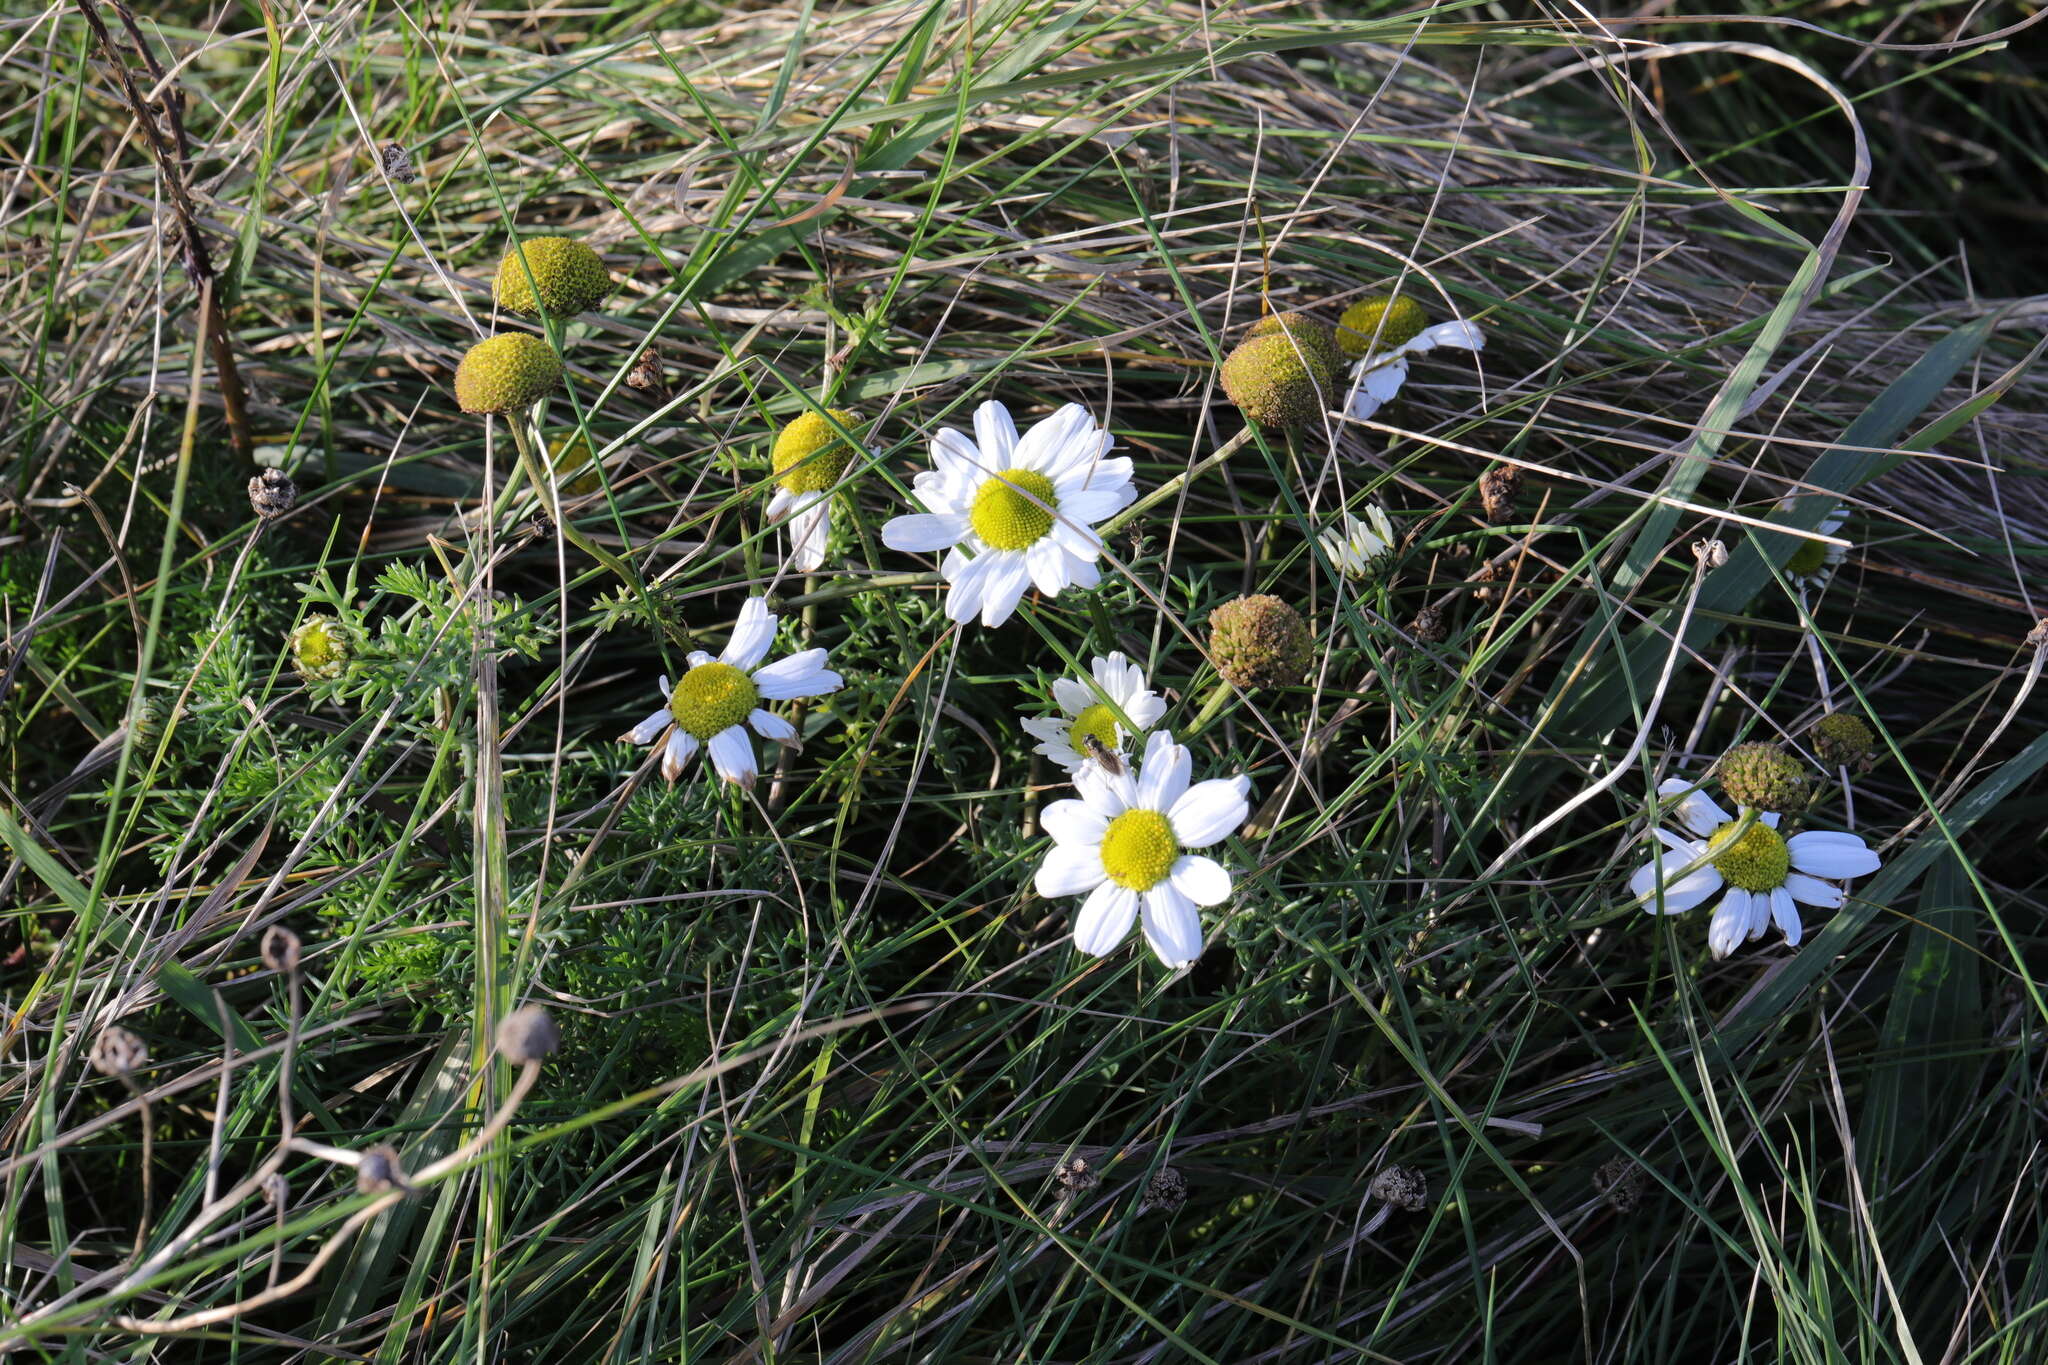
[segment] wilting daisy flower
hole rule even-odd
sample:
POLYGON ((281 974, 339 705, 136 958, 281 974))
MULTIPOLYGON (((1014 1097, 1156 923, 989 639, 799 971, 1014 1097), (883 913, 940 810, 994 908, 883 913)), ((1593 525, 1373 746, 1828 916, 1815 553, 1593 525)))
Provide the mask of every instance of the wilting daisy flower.
POLYGON ((1460 319, 1429 326, 1422 305, 1406 296, 1378 296, 1362 299, 1344 312, 1337 333, 1341 348, 1356 361, 1351 367, 1352 382, 1346 405, 1349 416, 1365 421, 1399 392, 1408 375, 1408 356, 1445 346, 1477 352, 1484 347, 1484 334, 1477 324, 1460 319))
POLYGON ((834 692, 844 684, 840 675, 826 668, 827 649, 810 648, 760 668, 776 633, 777 619, 760 597, 746 600, 728 643, 718 659, 700 651, 688 655, 689 670, 671 687, 666 675, 658 680, 667 704, 620 737, 626 742, 647 746, 666 735, 661 760, 662 775, 672 783, 701 744, 720 777, 750 787, 759 773, 748 727, 766 739, 790 746, 798 742, 793 724, 761 708, 761 702, 814 697, 834 692))
POLYGON ((1041 741, 1033 750, 1055 762, 1071 774, 1090 762, 1089 740, 1097 741, 1110 755, 1121 755, 1125 737, 1135 740, 1150 729, 1165 713, 1166 702, 1148 688, 1142 670, 1119 651, 1093 660, 1091 670, 1096 686, 1071 678, 1060 678, 1053 683, 1054 700, 1064 714, 1053 717, 1024 717, 1021 723, 1026 732, 1041 741))
POLYGON ((912 552, 947 551, 940 569, 951 585, 944 609, 951 620, 965 623, 978 613, 984 626, 994 627, 1007 619, 1029 586, 1053 597, 1069 586, 1092 587, 1100 580, 1096 561, 1104 545, 1091 528, 1134 501, 1130 458, 1106 458, 1114 441, 1079 404, 1067 404, 1020 438, 1005 405, 989 400, 976 409, 974 440, 953 429, 942 429, 931 444, 935 468, 915 477, 911 495, 928 511, 896 517, 884 525, 881 538, 890 548, 912 552))
MULTIPOLYGON (((1846 556, 1842 546, 1802 537, 1783 567, 1786 576, 1797 585, 1817 590, 1831 578, 1846 556)), ((1849 520, 1849 511, 1838 507, 1822 519, 1815 529, 1819 535, 1836 535, 1849 520)), ((1780 507, 1789 507, 1792 500, 1787 499, 1780 503, 1780 507)))
POLYGON ((1034 878, 1038 894, 1049 898, 1087 894, 1076 919, 1074 942, 1082 952, 1100 956, 1119 945, 1141 914, 1145 938, 1160 960, 1175 971, 1191 965, 1203 950, 1203 932, 1197 907, 1220 904, 1231 894, 1231 875, 1212 858, 1187 852, 1220 843, 1247 819, 1250 778, 1242 776, 1190 784, 1191 755, 1164 731, 1154 731, 1138 769, 1113 773, 1091 763, 1074 774, 1080 798, 1054 802, 1043 811, 1040 822, 1056 843, 1034 878))
POLYGON ((1375 504, 1367 504, 1363 521, 1347 511, 1343 515, 1341 526, 1327 528, 1318 536, 1324 551, 1340 572, 1349 577, 1362 578, 1375 571, 1376 561, 1391 551, 1396 541, 1395 532, 1384 509, 1375 504))
POLYGON ((1629 889, 1652 910, 1659 908, 1655 897, 1661 882, 1663 913, 1673 914, 1691 910, 1726 888, 1712 915, 1708 943, 1716 957, 1724 957, 1746 941, 1757 938, 1774 920, 1789 946, 1797 946, 1803 935, 1798 903, 1832 910, 1844 903, 1844 892, 1828 883, 1876 872, 1881 862, 1858 835, 1841 832, 1805 831, 1786 838, 1778 832, 1780 815, 1766 812, 1737 837, 1737 820, 1689 782, 1674 777, 1659 784, 1660 797, 1687 793, 1672 812, 1683 833, 1657 827, 1654 834, 1670 850, 1634 873, 1629 889), (1682 868, 1705 859, 1702 865, 1681 876, 1682 868))
POLYGON ((798 572, 812 573, 823 565, 832 523, 833 490, 839 485, 856 451, 839 435, 838 428, 850 429, 858 420, 850 410, 831 409, 827 415, 807 411, 789 422, 778 434, 770 453, 777 486, 765 513, 770 522, 787 520, 791 543, 790 565, 798 572))

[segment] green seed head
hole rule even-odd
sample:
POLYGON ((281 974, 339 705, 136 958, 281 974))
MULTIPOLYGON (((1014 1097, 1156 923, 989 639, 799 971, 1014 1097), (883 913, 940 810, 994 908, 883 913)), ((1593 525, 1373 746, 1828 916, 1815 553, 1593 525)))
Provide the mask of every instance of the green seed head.
POLYGON ((1407 296, 1373 295, 1355 302, 1341 316, 1336 336, 1344 356, 1355 360, 1377 351, 1389 351, 1407 343, 1420 334, 1427 324, 1427 316, 1421 304, 1407 296))
POLYGON ((1721 825, 1710 838, 1709 847, 1712 865, 1730 885, 1752 892, 1768 892, 1783 885, 1789 873, 1789 850, 1785 839, 1775 830, 1759 822, 1754 823, 1738 838, 1732 836, 1740 821, 1721 825))
POLYGON ((773 470, 781 487, 791 493, 817 493, 833 487, 843 475, 854 452, 832 427, 832 422, 850 430, 858 420, 851 411, 830 409, 831 423, 822 414, 806 411, 784 426, 774 442, 772 453, 773 470))
POLYGON ((1028 470, 1014 470, 989 478, 976 493, 970 509, 970 524, 983 542, 995 550, 1021 551, 1038 542, 1052 527, 1057 503, 1053 482, 1043 474, 1028 470))
POLYGON ((1807 774, 1800 762, 1776 744, 1757 742, 1738 745, 1726 752, 1716 766, 1716 774, 1725 795, 1738 806, 1773 812, 1795 811, 1804 805, 1807 795, 1807 774))
POLYGON ((1834 712, 1821 717, 1812 727, 1812 743, 1817 756, 1831 769, 1845 766, 1868 767, 1873 761, 1877 748, 1875 736, 1867 724, 1858 716, 1844 712, 1834 712))
POLYGON ((353 653, 353 642, 349 628, 333 616, 317 615, 306 618, 291 634, 288 647, 295 667, 301 678, 309 682, 329 680, 342 675, 353 653))
POLYGON ((1270 594, 1244 596, 1216 607, 1211 613, 1209 651, 1220 673, 1235 686, 1245 689, 1283 686, 1299 682, 1312 662, 1313 642, 1306 624, 1294 608, 1270 594))
POLYGON ((504 414, 520 412, 557 390, 562 382, 563 363, 546 341, 527 333, 508 333, 492 336, 470 348, 457 370, 454 390, 461 409, 474 414, 504 414))
POLYGON ((494 298, 500 306, 519 313, 569 317, 595 308, 613 292, 614 287, 603 261, 592 248, 567 236, 534 237, 505 252, 494 279, 494 298))
POLYGON ((1166 878, 1179 854, 1171 826, 1165 815, 1155 810, 1134 807, 1111 820, 1104 834, 1101 849, 1103 867, 1110 880, 1129 890, 1145 892, 1166 878))
POLYGON ((706 741, 743 721, 759 703, 758 687, 747 673, 731 665, 714 661, 695 666, 677 682, 670 695, 669 710, 677 725, 700 741, 706 741))
POLYGON ((1231 401, 1250 419, 1264 426, 1284 429, 1305 425, 1323 412, 1339 393, 1338 375, 1319 348, 1300 342, 1299 331, 1277 330, 1247 338, 1226 357, 1221 372, 1223 386, 1231 401))
POLYGON ((1268 316, 1255 323, 1247 332, 1247 339, 1275 335, 1288 336, 1303 355, 1329 375, 1333 386, 1346 367, 1335 331, 1328 326, 1301 312, 1287 312, 1268 316))

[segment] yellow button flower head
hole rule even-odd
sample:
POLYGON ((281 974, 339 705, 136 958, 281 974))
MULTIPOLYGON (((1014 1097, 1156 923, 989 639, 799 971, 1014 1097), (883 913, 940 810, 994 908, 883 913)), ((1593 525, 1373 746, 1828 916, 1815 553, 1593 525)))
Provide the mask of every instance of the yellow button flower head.
POLYGON ((856 453, 833 427, 851 429, 858 423, 854 412, 832 409, 829 422, 824 414, 808 410, 785 425, 775 440, 771 456, 777 487, 765 514, 772 523, 788 519, 791 541, 790 565, 799 572, 812 573, 823 565, 831 527, 831 490, 838 485, 856 453))
POLYGON ((1394 351, 1413 341, 1427 327, 1427 315, 1421 304, 1410 296, 1370 295, 1353 303, 1341 315, 1337 331, 1337 340, 1345 357, 1356 361, 1376 351, 1394 351))
POLYGON ((1351 380, 1344 405, 1347 414, 1357 420, 1369 420, 1382 405, 1397 395, 1408 376, 1408 356, 1446 347, 1476 352, 1484 348, 1485 334, 1476 324, 1460 319, 1429 326, 1423 305, 1406 295, 1393 296, 1371 295, 1352 304, 1341 316, 1336 336, 1344 355, 1351 360, 1351 380))
POLYGON ((1073 941, 1082 952, 1099 956, 1116 948, 1142 913, 1143 933, 1156 956, 1172 970, 1184 970, 1201 955, 1204 940, 1198 907, 1220 904, 1231 896, 1232 877, 1215 859, 1187 851, 1205 849, 1228 838, 1247 818, 1250 781, 1243 775, 1191 784, 1192 756, 1165 731, 1151 733, 1140 765, 1113 773, 1091 763, 1075 773, 1079 798, 1051 803, 1040 818, 1055 844, 1035 876, 1035 889, 1046 898, 1086 894, 1076 919, 1073 941))
POLYGON ((777 619, 762 598, 747 599, 725 649, 717 659, 702 651, 689 654, 690 669, 671 687, 666 676, 659 680, 666 704, 621 737, 626 742, 644 746, 662 740, 661 772, 672 783, 700 746, 705 748, 717 773, 726 780, 751 788, 759 772, 748 729, 767 739, 790 746, 797 745, 797 730, 789 721, 762 708, 761 702, 822 696, 842 687, 842 676, 826 667, 827 650, 814 647, 761 667, 775 636, 777 619))
POLYGON ((558 318, 570 317, 595 308, 611 295, 615 287, 600 256, 586 244, 563 236, 545 236, 527 239, 506 251, 499 264, 493 284, 494 299, 501 307, 527 315, 542 314, 558 318))
POLYGON ((354 653, 354 639, 349 627, 333 616, 315 615, 306 618, 290 635, 288 645, 295 669, 306 682, 331 680, 342 675, 354 653))
POLYGON ((455 393, 461 409, 474 414, 506 414, 523 411, 561 386, 563 363, 546 341, 527 333, 506 333, 491 337, 472 346, 459 365, 455 378, 455 393))
POLYGON ((1228 397, 1247 417, 1263 426, 1285 429, 1307 424, 1326 410, 1339 395, 1342 357, 1331 329, 1299 313, 1288 313, 1262 319, 1224 361, 1220 376, 1228 397))

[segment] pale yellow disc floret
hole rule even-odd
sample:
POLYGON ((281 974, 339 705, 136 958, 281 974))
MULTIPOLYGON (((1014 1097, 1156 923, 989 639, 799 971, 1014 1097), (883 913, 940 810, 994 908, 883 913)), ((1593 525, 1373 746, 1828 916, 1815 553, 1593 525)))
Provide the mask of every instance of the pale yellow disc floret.
POLYGON ((669 710, 677 725, 698 740, 707 740, 745 720, 759 702, 759 688, 743 670, 721 662, 709 662, 694 667, 677 682, 670 695, 669 710))
POLYGON ((1155 810, 1131 809, 1113 819, 1106 829, 1101 848, 1102 864, 1110 880, 1131 891, 1147 891, 1167 877, 1180 853, 1171 826, 1165 815, 1155 810))
POLYGON ((1051 529, 1057 504, 1053 482, 1037 471, 1015 470, 990 478, 975 494, 969 515, 973 529, 983 542, 997 551, 1023 551, 1042 539, 1051 529))

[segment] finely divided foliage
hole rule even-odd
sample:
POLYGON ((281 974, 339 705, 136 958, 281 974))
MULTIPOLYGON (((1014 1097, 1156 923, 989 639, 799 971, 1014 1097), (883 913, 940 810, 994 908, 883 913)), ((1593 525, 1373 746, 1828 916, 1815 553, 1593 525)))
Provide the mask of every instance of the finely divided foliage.
POLYGON ((2027 15, 1896 1, 1732 24, 1657 8, 1612 29, 1582 11, 922 2, 861 6, 136 8, 79 0, 4 25, 0 672, 4 1348, 34 1359, 497 1361, 1919 1362, 2048 1360, 2048 1237, 2039 1206, 2044 605, 2048 401, 2028 225, 2048 104, 2027 15))

